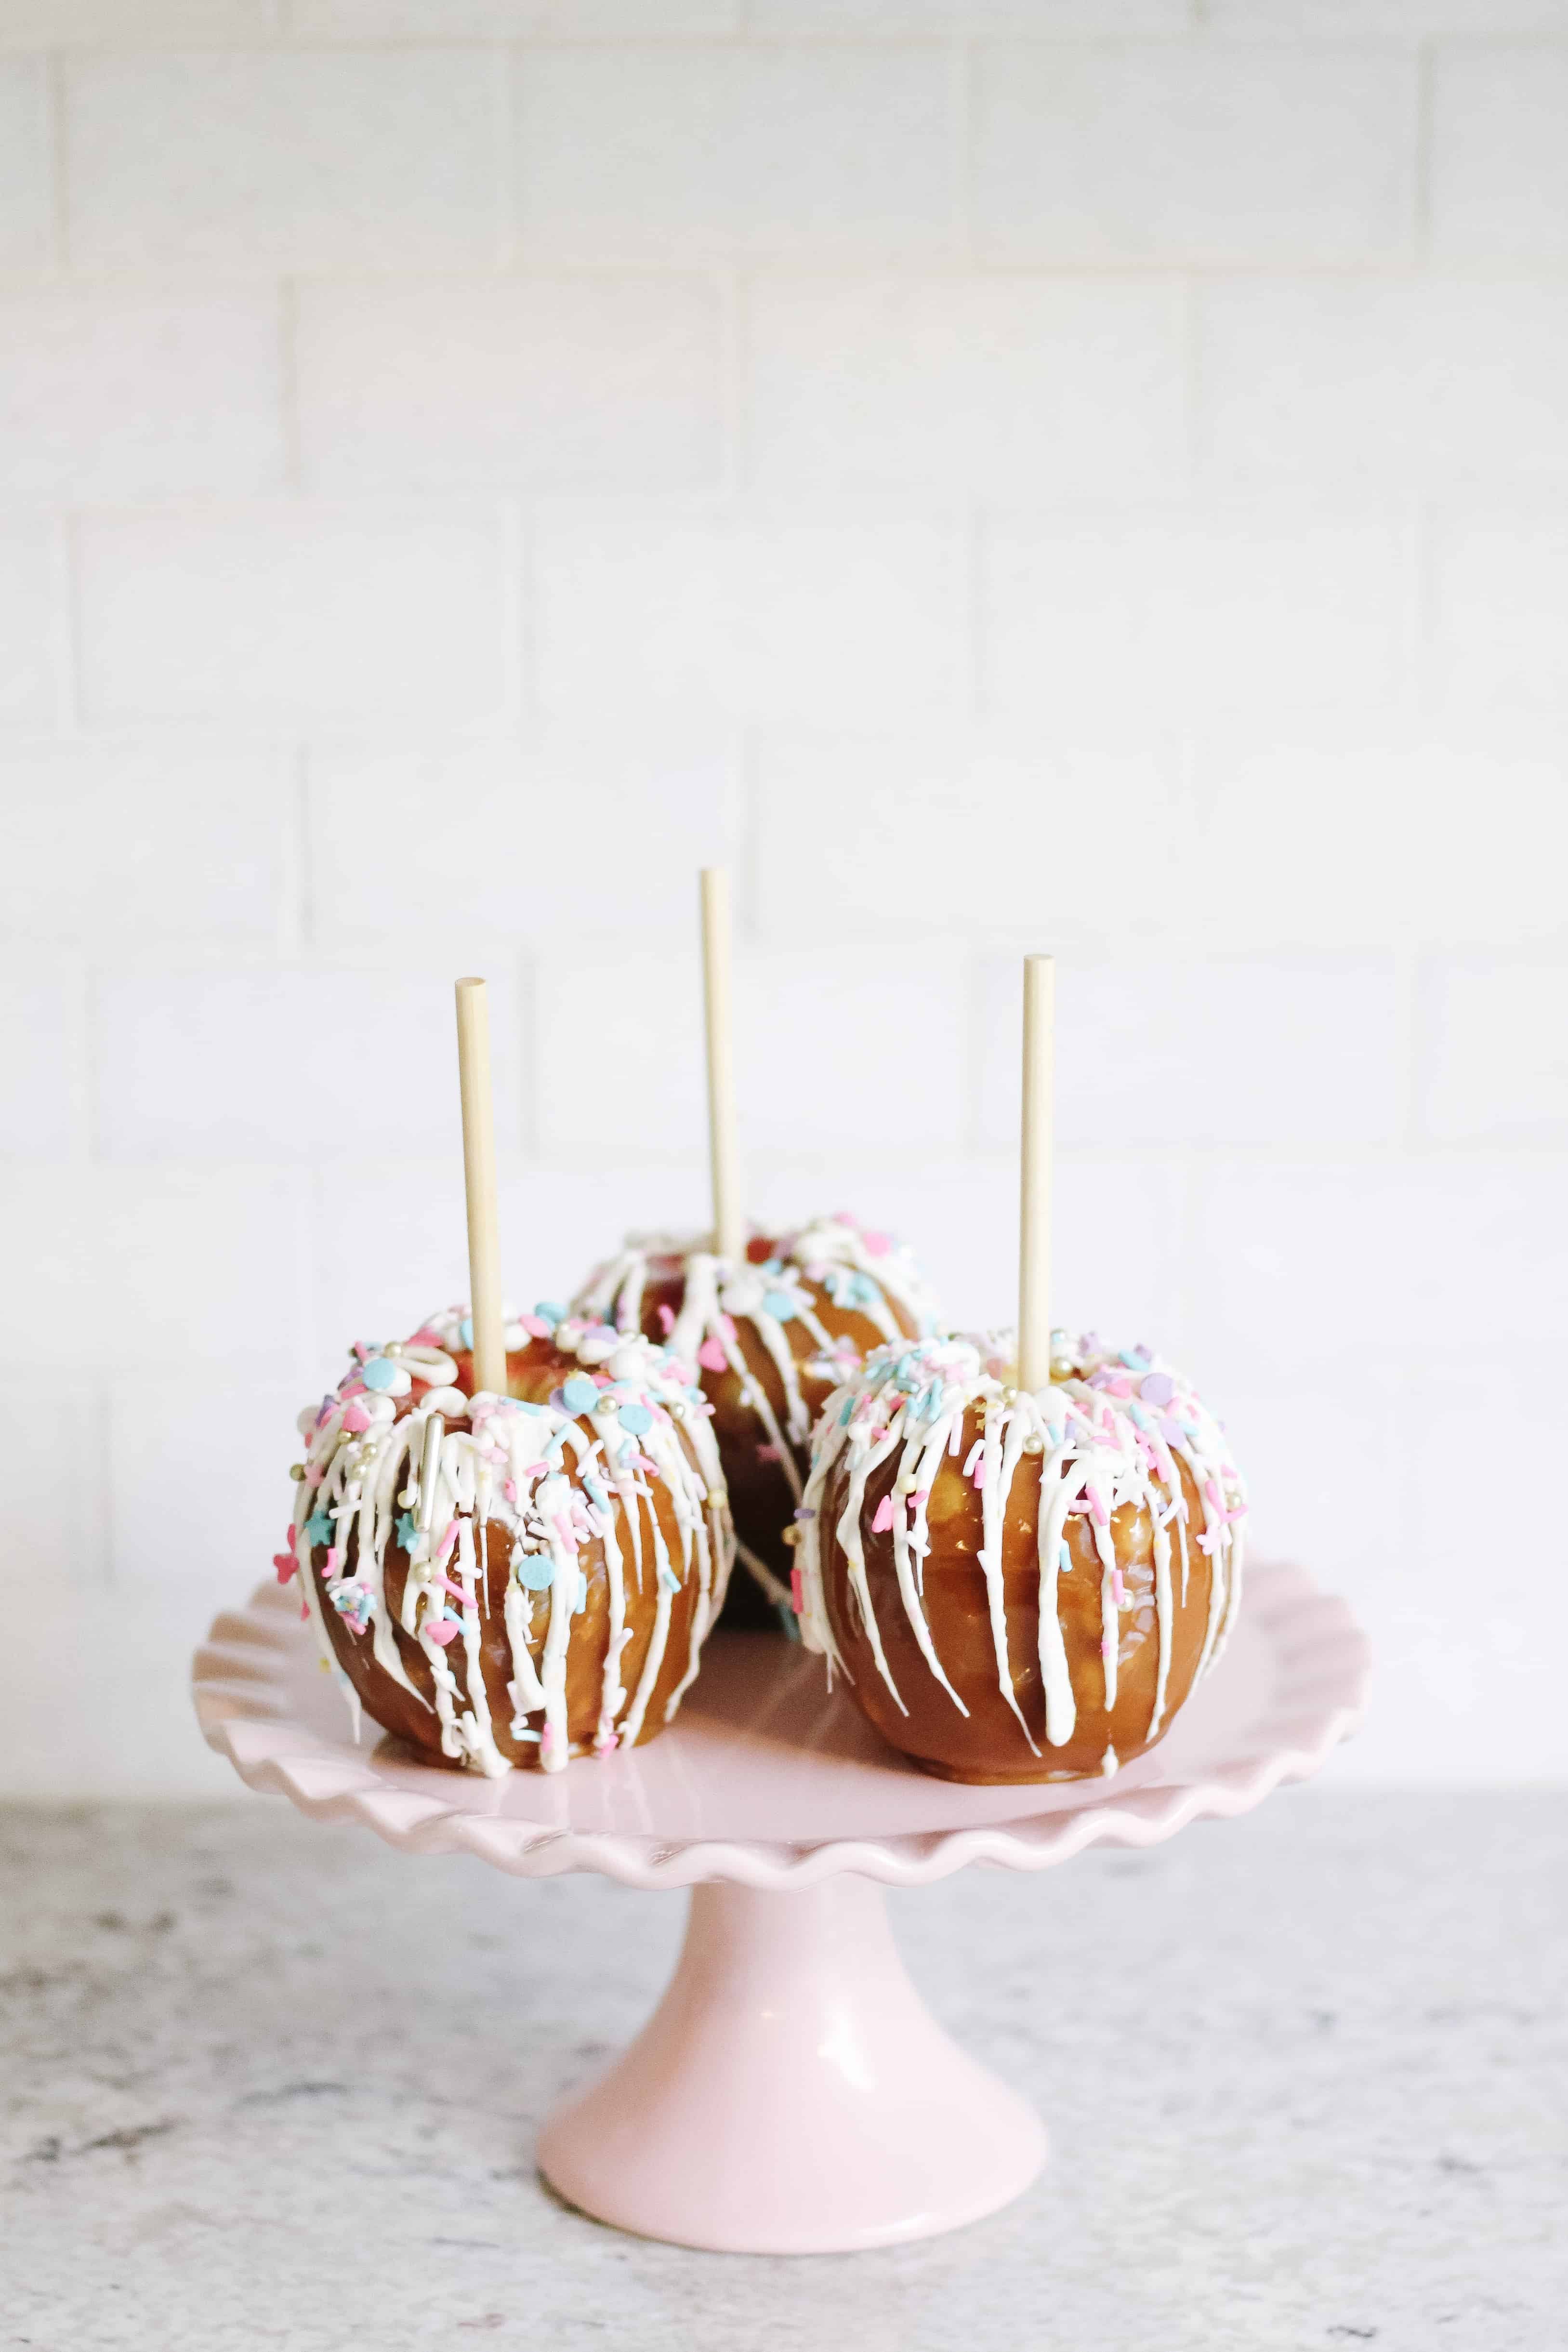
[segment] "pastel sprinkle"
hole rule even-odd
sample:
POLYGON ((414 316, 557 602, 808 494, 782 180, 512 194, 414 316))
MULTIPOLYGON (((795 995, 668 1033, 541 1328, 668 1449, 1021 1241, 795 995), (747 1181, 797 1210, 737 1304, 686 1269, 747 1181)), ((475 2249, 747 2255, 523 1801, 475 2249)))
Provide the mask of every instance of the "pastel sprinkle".
POLYGON ((542 1553, 524 1554, 517 1562, 516 1570, 518 1580, 526 1589, 535 1592, 548 1590, 554 1581, 553 1564, 548 1555, 542 1553))
POLYGON ((286 1584, 293 1579, 297 1572, 298 1563, 295 1554, 291 1550, 273 1555, 273 1563, 279 1584, 286 1584))
POLYGON ((541 1316, 535 1314, 519 1318, 521 1327, 531 1338, 546 1339, 551 1337, 554 1326, 541 1316))
POLYGON ((334 1523, 328 1511, 317 1509, 305 1523, 303 1531, 312 1547, 329 1543, 334 1531, 334 1523))
POLYGON ((580 1373, 573 1375, 563 1383, 560 1392, 566 1409, 575 1415, 591 1411, 598 1402, 600 1391, 591 1380, 580 1373))
POLYGON ((384 1356, 376 1356, 367 1361, 362 1368, 361 1378, 366 1387, 373 1391, 385 1392, 393 1389, 401 1379, 407 1380, 396 1361, 384 1356))
POLYGON ((342 1416, 342 1428, 353 1433, 361 1433, 371 1426, 370 1416, 366 1410, 356 1402, 350 1402, 344 1410, 342 1416))
POLYGON ((422 1628, 425 1638, 444 1647, 458 1637, 460 1628, 457 1622, 444 1617, 437 1621, 426 1620, 422 1628))
POLYGON ((653 1425, 653 1412, 645 1404, 632 1402, 622 1406, 619 1416, 622 1427, 639 1436, 647 1432, 653 1425))
POLYGON ((1145 1403, 1160 1410, 1169 1405, 1175 1396, 1175 1382, 1169 1374, 1156 1372, 1145 1374, 1139 1384, 1139 1394, 1145 1403))
POLYGON ((894 1520, 894 1511, 891 1494, 886 1494, 882 1498, 872 1524, 872 1532, 876 1533, 885 1532, 893 1528, 894 1520))
POLYGON ((668 1304, 661 1303, 658 1307, 656 1312, 662 1333, 667 1339, 674 1328, 675 1320, 674 1313, 668 1304))
POLYGON ((704 1340, 697 1351, 697 1362, 703 1368, 713 1372, 722 1372, 727 1368, 728 1360, 725 1348, 720 1340, 711 1338, 704 1340))
POLYGON ((781 1323, 795 1319, 799 1311, 798 1302, 789 1292, 774 1288, 765 1293, 763 1303, 764 1310, 781 1323))

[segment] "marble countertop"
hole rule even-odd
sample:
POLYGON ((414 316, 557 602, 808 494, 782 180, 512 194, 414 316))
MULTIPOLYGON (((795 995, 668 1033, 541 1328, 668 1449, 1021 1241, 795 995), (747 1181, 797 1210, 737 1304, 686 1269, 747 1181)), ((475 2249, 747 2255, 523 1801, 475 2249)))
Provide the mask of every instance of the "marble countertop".
POLYGON ((278 1803, 0 1812, 0 2347, 162 2352, 399 2352, 423 2346, 807 2352, 1561 2352, 1568 2331, 1568 1797, 1375 1796, 1312 1789, 1281 1794, 1247 1820, 1197 1826, 1146 1855, 1097 1852, 1032 1879, 977 1870, 890 1902, 912 1974, 946 2023, 1039 2104, 1053 2138, 1047 2172, 1011 2210, 962 2232, 888 2253, 798 2260, 708 2256, 619 2236, 555 2202, 532 2169, 532 2130, 549 2103, 642 2021, 674 1958, 684 1898, 632 1894, 590 1879, 517 1884, 466 1860, 407 1860, 361 1832, 310 1824, 278 1803))

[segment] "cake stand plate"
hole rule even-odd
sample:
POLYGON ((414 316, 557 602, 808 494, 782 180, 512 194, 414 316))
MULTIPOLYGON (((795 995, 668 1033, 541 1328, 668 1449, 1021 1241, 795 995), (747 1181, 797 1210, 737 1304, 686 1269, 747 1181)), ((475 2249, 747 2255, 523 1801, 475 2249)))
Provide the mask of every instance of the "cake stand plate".
POLYGON ((625 2053, 546 2120, 538 2147, 540 2170, 568 2201, 627 2231, 706 2249, 767 2252, 840 2252, 900 2242, 958 2226, 1002 2206, 1029 2184, 1044 2157, 1044 2135, 1032 2109, 958 2049, 919 2000, 894 1945, 879 1885, 924 1885, 974 1863, 1039 1871, 1099 1843, 1146 1847, 1198 1818, 1247 1811, 1280 1783, 1310 1776, 1358 1721, 1366 1677, 1366 1645, 1347 1608, 1291 1568, 1255 1569, 1227 1652, 1157 1749, 1110 1780, 1009 1788, 967 1788, 927 1777, 894 1755, 840 1691, 826 1692, 822 1661, 771 1635, 716 1634, 674 1727, 643 1749, 493 1781, 427 1766, 369 1725, 360 1744, 289 1592, 272 1582, 216 1620, 193 1664, 194 1700, 204 1737, 252 1788, 282 1794, 312 1817, 361 1823, 406 1853, 466 1852, 518 1877, 593 1870, 631 1887, 693 1889, 684 1951, 657 2011, 625 2053))

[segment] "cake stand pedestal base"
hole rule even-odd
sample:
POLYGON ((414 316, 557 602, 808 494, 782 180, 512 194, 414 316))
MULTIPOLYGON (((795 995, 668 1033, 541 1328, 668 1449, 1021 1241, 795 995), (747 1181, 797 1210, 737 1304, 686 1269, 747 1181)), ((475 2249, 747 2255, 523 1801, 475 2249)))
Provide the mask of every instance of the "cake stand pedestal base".
POLYGON ((682 1955, 658 2009, 631 2045, 590 2088, 557 2107, 539 2135, 538 2167, 560 2196, 595 2217, 638 2234, 715 2251, 796 2253, 852 2251, 900 2242, 958 2227, 1004 2206, 1032 2180, 1045 2155, 1045 2134, 1031 2109, 952 2042, 914 1990, 894 1941, 881 1889, 847 1874, 797 1892, 769 1893, 723 1882, 695 1886, 682 1955))

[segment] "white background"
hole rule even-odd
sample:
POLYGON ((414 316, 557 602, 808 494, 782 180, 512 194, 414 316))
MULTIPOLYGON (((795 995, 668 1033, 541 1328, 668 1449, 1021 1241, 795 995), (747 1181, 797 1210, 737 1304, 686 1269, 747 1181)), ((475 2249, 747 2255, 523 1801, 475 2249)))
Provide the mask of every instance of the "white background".
POLYGON ((913 1239, 960 1320, 1010 1311, 1018 951, 1054 946, 1061 980, 1059 1308, 1189 1365, 1231 1426, 1262 1542, 1354 1596, 1380 1644, 1378 1706, 1343 1774, 1439 1782, 1568 1775, 1562 1493, 1568 1149, 1568 4, 1531 0, 0 0, 1 1201, 5 1223, 3 1790, 84 1792, 223 1787, 183 1697, 187 1650, 214 1608, 264 1574, 287 1513, 292 1412, 336 1376, 350 1339, 396 1335, 465 1287, 449 982, 472 968, 494 982, 507 1258, 518 1300, 564 1290, 626 1224, 703 1217, 694 868, 727 857, 737 874, 745 1140, 757 1209, 784 1215, 846 1203, 913 1239))

